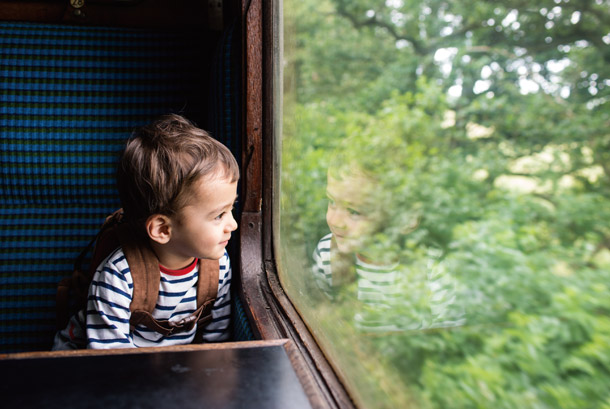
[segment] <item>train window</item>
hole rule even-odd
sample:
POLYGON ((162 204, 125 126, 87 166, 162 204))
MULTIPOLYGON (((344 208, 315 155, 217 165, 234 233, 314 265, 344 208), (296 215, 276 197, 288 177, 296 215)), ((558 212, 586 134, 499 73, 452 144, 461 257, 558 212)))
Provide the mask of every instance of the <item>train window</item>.
POLYGON ((610 408, 610 133, 610 63, 610 2, 569 0, 484 2, 450 1, 285 0, 283 4, 282 105, 277 137, 280 193, 275 196, 277 213, 274 245, 281 283, 358 407, 365 408, 610 408))

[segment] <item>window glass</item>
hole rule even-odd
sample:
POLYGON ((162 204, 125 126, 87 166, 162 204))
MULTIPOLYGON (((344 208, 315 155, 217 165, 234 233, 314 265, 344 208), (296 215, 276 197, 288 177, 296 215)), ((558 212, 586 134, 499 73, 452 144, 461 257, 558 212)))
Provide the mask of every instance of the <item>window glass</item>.
POLYGON ((610 54, 610 4, 607 0, 483 1, 459 0, 286 0, 283 4, 283 90, 280 171, 280 193, 276 196, 279 213, 275 245, 282 284, 359 407, 373 408, 610 408, 610 54))

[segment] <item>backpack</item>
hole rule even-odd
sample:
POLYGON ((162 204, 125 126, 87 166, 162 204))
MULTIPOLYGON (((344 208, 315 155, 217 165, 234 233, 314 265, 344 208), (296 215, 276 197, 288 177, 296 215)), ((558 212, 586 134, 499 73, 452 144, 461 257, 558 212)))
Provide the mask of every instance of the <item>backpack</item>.
MULTIPOLYGON (((160 281, 159 261, 150 246, 140 244, 128 225, 122 221, 122 209, 119 209, 106 218, 99 232, 81 252, 75 261, 73 274, 61 280, 58 284, 56 298, 57 328, 60 330, 66 327, 70 317, 70 310, 79 311, 86 307, 89 287, 97 267, 112 251, 121 246, 127 260, 133 280, 133 295, 130 307, 131 314, 130 325, 132 329, 137 325, 142 325, 165 336, 185 331, 190 331, 197 322, 199 332, 212 318, 211 311, 217 295, 219 264, 219 260, 199 260, 199 276, 197 284, 197 310, 189 316, 177 322, 166 320, 158 320, 152 317, 158 296, 160 281), (83 261, 93 247, 93 253, 88 271, 82 268, 83 261)), ((200 339, 199 333, 195 339, 200 339)))

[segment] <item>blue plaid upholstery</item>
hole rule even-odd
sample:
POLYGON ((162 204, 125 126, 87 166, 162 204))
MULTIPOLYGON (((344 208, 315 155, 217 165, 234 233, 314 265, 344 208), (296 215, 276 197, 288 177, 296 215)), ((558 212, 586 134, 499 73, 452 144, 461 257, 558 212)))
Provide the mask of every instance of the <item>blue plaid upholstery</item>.
MULTIPOLYGON (((71 273, 75 257, 97 231, 104 217, 120 206, 115 187, 114 172, 118 155, 124 141, 135 127, 141 126, 160 114, 174 112, 183 114, 235 149, 238 133, 208 122, 208 114, 219 109, 209 109, 211 52, 218 39, 211 32, 137 30, 131 29, 0 22, 0 280, 0 352, 16 352, 49 349, 55 329, 55 294, 58 281, 71 273)), ((220 114, 231 116, 235 113, 225 106, 220 114)), ((248 328, 238 336, 248 338, 248 328)), ((214 89, 227 81, 220 79, 214 89)), ((236 98, 225 93, 221 98, 236 98)))
POLYGON ((240 38, 236 35, 235 22, 223 32, 214 55, 211 71, 211 82, 212 86, 209 93, 210 97, 208 122, 210 132, 215 136, 222 135, 222 141, 233 153, 237 159, 241 158, 241 142, 239 137, 240 115, 240 101, 238 97, 240 90, 240 70, 235 68, 240 66, 240 51, 239 44, 240 38))
MULTIPOLYGON (((241 158, 241 145, 239 136, 240 122, 240 101, 238 97, 240 88, 240 71, 234 67, 239 67, 239 44, 240 38, 236 35, 235 22, 224 31, 215 53, 211 71, 211 80, 212 86, 210 92, 209 115, 208 120, 210 133, 215 136, 222 135, 222 142, 232 151, 236 158, 241 158)), ((232 298, 233 304, 233 318, 232 323, 233 341, 246 341, 254 339, 253 334, 237 292, 233 291, 232 298)), ((232 240, 228 248, 231 258, 233 267, 234 283, 237 272, 238 260, 237 240, 232 240)), ((236 205, 236 213, 240 212, 241 208, 239 201, 236 205)), ((233 290, 238 287, 234 284, 233 290)))

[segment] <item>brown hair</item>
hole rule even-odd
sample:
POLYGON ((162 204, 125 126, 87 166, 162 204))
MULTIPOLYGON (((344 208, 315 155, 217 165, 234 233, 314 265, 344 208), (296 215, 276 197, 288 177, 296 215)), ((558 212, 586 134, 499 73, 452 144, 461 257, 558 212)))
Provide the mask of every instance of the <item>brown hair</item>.
POLYGON ((117 172, 117 183, 125 219, 140 230, 150 215, 163 214, 171 217, 187 203, 189 189, 198 181, 205 177, 227 178, 232 182, 239 180, 239 169, 235 159, 227 147, 213 138, 205 131, 198 128, 183 116, 170 114, 161 117, 150 124, 135 131, 127 141, 120 160, 117 172))

